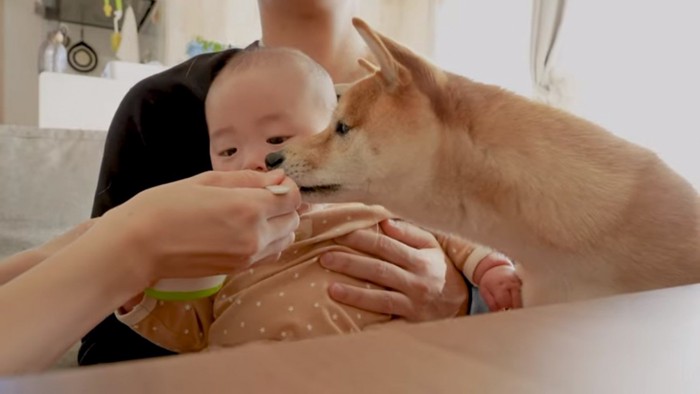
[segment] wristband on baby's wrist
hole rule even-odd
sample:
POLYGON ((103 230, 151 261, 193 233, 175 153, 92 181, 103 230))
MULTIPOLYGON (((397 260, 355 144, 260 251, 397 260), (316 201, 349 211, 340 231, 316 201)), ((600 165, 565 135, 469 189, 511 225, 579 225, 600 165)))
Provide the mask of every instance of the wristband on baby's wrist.
POLYGON ((491 269, 498 266, 508 265, 512 265, 509 259, 503 255, 487 247, 481 246, 477 246, 468 257, 463 267, 462 272, 469 282, 478 287, 477 279, 482 279, 480 278, 475 278, 475 273, 477 268, 482 261, 488 257, 493 255, 495 257, 487 270, 491 269))

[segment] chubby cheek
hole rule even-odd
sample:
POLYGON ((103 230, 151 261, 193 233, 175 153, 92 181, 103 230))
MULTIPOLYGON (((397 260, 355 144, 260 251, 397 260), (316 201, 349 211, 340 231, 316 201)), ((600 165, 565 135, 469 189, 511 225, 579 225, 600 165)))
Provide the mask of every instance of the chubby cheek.
POLYGON ((242 169, 241 165, 237 160, 230 158, 225 158, 217 155, 211 154, 210 157, 213 170, 218 171, 237 171, 242 169))

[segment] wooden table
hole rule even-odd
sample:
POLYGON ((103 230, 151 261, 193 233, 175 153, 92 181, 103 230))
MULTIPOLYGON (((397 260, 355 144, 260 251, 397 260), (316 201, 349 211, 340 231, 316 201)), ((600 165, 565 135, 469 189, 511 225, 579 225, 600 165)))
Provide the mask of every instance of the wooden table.
POLYGON ((491 314, 417 325, 408 325, 351 335, 280 344, 257 344, 215 352, 78 369, 0 380, 0 393, 181 393, 196 394, 250 392, 279 393, 468 393, 700 393, 700 285, 695 285, 584 302, 491 314))

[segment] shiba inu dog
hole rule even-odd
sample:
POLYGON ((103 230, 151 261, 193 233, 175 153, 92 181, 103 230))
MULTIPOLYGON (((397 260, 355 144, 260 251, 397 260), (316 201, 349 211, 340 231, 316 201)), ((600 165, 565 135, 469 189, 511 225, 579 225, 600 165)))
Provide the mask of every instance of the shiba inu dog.
POLYGON ((517 260, 523 284, 523 299, 526 306, 546 304, 700 282, 700 202, 696 190, 650 151, 626 141, 588 121, 490 85, 482 84, 442 70, 399 44, 373 31, 366 23, 356 18, 353 23, 377 60, 378 67, 361 58, 360 63, 372 73, 350 87, 341 98, 332 124, 324 131, 307 139, 291 142, 281 151, 268 155, 267 166, 283 168, 298 184, 308 202, 358 201, 383 205, 394 213, 429 228, 458 234, 496 249, 517 260))

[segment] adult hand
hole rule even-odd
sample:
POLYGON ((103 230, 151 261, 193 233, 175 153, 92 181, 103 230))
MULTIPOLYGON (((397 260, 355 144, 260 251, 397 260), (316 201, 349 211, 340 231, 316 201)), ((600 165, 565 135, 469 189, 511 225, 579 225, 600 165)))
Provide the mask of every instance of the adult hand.
POLYGON ((386 220, 380 223, 384 234, 368 229, 362 229, 336 239, 337 243, 367 254, 361 255, 342 252, 329 252, 321 257, 321 264, 328 269, 353 277, 375 283, 385 289, 369 289, 338 283, 332 284, 329 289, 330 296, 338 302, 369 311, 399 316, 411 321, 425 321, 452 317, 463 311, 467 298, 467 287, 461 275, 447 259, 437 240, 432 234, 409 223, 401 221, 386 220))
POLYGON ((126 237, 126 245, 133 249, 135 257, 145 266, 147 278, 152 281, 164 278, 192 277, 234 272, 268 256, 279 253, 294 241, 294 232, 300 220, 296 211, 301 201, 299 190, 295 184, 280 171, 265 173, 253 171, 225 172, 210 171, 194 177, 149 189, 139 194, 124 204, 110 211, 101 218, 92 230, 101 231, 102 237, 113 237, 117 234, 126 237), (283 185, 289 187, 289 192, 283 195, 277 195, 263 188, 270 185, 283 185))

